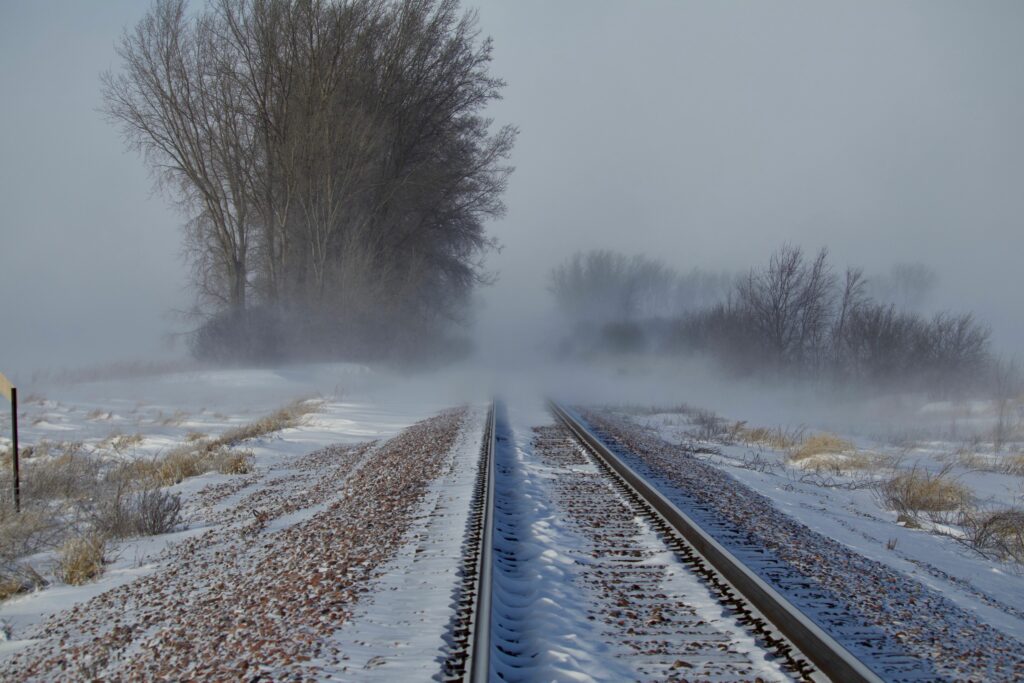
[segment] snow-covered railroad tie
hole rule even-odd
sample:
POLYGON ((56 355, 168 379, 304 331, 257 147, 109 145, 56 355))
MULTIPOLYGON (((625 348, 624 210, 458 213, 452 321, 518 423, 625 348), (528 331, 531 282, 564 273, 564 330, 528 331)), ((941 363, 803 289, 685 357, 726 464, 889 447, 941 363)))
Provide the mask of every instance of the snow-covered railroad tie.
MULTIPOLYGON (((489 680, 824 680, 821 668, 799 650, 704 559, 672 524, 563 424, 535 426, 549 420, 497 407, 494 465, 494 576, 489 625, 475 625, 490 632, 489 680)), ((879 680, 854 660, 851 673, 837 666, 835 680, 879 680)))

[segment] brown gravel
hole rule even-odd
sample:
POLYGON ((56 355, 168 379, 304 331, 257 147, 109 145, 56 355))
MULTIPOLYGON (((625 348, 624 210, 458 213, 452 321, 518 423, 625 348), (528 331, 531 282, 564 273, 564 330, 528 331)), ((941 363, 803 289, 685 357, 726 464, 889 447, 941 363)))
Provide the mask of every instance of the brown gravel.
POLYGON ((344 665, 344 656, 329 637, 343 625, 361 594, 367 592, 374 570, 388 560, 401 543, 417 503, 453 445, 467 411, 458 409, 416 424, 384 444, 326 448, 291 463, 285 472, 268 471, 256 490, 225 510, 215 507, 254 482, 242 480, 214 487, 196 496, 195 515, 210 514, 214 528, 167 550, 152 574, 102 594, 44 622, 29 635, 39 641, 0 664, 0 679, 18 680, 309 680, 344 665))

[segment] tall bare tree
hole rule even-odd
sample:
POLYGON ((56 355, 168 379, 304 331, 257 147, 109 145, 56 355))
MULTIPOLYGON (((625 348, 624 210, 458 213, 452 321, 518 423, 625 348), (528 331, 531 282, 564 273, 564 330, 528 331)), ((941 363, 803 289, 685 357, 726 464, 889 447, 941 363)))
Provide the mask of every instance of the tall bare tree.
POLYGON ((512 168, 506 164, 516 134, 510 126, 491 132, 492 122, 481 111, 500 94, 503 82, 488 74, 492 44, 480 36, 475 13, 460 11, 457 0, 208 0, 211 5, 186 12, 185 0, 157 0, 148 15, 117 46, 125 69, 103 76, 106 108, 188 216, 187 245, 195 271, 195 282, 210 325, 204 343, 257 333, 247 312, 257 309, 265 326, 282 317, 295 342, 306 343, 312 335, 394 328, 439 330, 455 319, 473 287, 490 281, 481 259, 495 243, 486 233, 483 222, 504 212, 501 196, 512 168))

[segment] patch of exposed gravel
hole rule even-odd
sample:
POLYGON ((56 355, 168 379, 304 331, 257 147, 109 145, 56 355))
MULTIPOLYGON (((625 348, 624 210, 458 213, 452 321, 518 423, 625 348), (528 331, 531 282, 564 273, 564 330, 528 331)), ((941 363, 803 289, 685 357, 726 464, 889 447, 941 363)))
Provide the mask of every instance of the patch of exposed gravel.
POLYGON ((775 508, 770 500, 748 488, 724 472, 692 456, 684 447, 667 443, 645 429, 614 414, 585 411, 581 415, 609 445, 750 566, 888 680, 974 680, 997 681, 1024 680, 1024 644, 998 631, 922 584, 805 527, 775 508))
POLYGON ((263 483, 246 482, 213 488, 200 495, 200 507, 214 515, 212 530, 173 546, 160 559, 158 569, 144 578, 106 592, 42 623, 28 636, 38 641, 0 664, 0 678, 7 680, 103 679, 108 680, 312 680, 342 669, 345 656, 330 639, 349 617, 361 595, 370 590, 375 570, 389 559, 401 543, 424 492, 439 473, 467 414, 458 409, 419 423, 385 443, 326 448, 291 463, 285 470, 268 472, 263 483), (248 486, 256 489, 225 510, 216 507, 248 486))

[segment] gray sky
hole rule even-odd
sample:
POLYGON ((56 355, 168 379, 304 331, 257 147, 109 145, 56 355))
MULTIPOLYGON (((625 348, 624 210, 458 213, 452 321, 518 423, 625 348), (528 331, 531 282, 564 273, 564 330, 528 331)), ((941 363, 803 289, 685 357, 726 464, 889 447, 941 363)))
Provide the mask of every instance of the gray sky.
MULTIPOLYGON (((1000 346, 1024 352, 1024 317, 1018 294, 1024 284, 1024 40, 1024 2, 1003 2, 548 2, 479 2, 481 27, 495 39, 494 72, 510 83, 492 115, 521 128, 506 218, 492 227, 506 248, 489 260, 501 281, 483 294, 482 340, 511 339, 516 325, 540 319, 548 306, 543 280, 550 267, 576 249, 596 247, 648 253, 680 268, 739 269, 762 261, 783 242, 830 247, 837 261, 883 271, 897 261, 923 261, 941 273, 940 300, 991 321, 1000 346)), ((179 257, 181 219, 152 188, 140 158, 124 151, 116 130, 99 115, 98 72, 114 64, 113 43, 124 26, 136 22, 146 2, 0 2, 0 301, 0 370, 157 355, 168 309, 187 305, 185 268, 179 257)))

